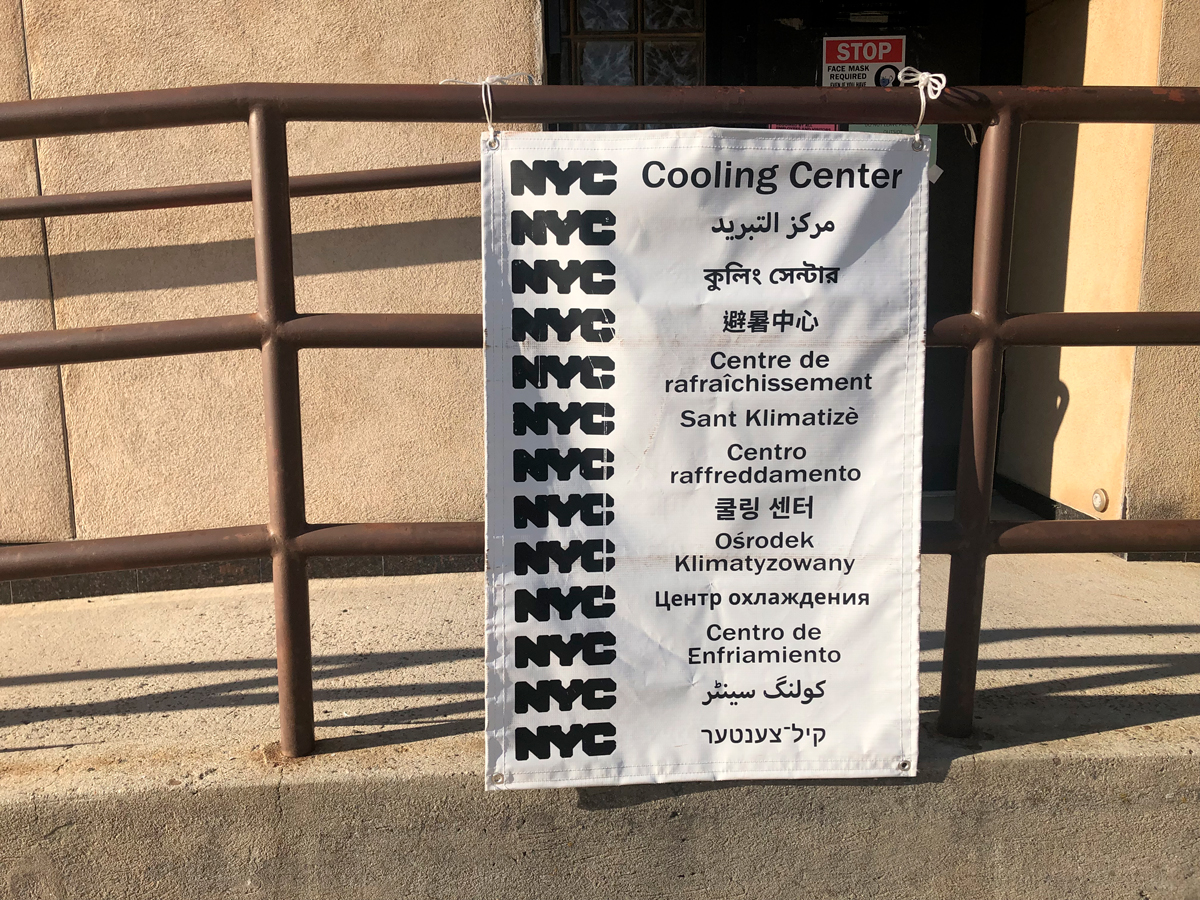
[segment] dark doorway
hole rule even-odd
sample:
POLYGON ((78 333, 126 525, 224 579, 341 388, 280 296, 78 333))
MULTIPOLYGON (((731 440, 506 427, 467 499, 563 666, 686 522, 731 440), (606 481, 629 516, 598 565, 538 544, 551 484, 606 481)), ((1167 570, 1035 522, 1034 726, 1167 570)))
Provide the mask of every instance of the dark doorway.
MULTIPOLYGON (((905 35, 907 65, 945 75, 950 85, 1020 84, 1023 51, 1025 0, 995 0, 986 4, 970 2, 822 2, 798 0, 729 3, 710 0, 707 11, 706 83, 730 85, 820 85, 823 37, 905 35)), ((943 173, 930 190, 929 271, 928 321, 970 310, 971 267, 978 150, 970 145, 964 130, 954 125, 939 128, 937 162, 943 173)), ((955 485, 966 351, 934 348, 927 356, 925 412, 924 487, 926 491, 951 491, 955 485)))
MULTIPOLYGON (((988 3, 942 0, 869 0, 860 3, 825 0, 548 0, 546 22, 548 80, 558 83, 601 84, 820 85, 823 37, 906 36, 906 64, 945 75, 949 85, 1021 84, 1025 15, 1025 0, 992 0, 988 3), (621 66, 590 62, 611 57, 621 61, 621 66), (672 66, 661 65, 660 58, 674 60, 672 66)), ((969 311, 978 150, 959 126, 942 126, 938 133, 937 165, 944 171, 930 190, 928 321, 969 311)), ((955 488, 966 354, 963 350, 935 348, 927 356, 925 404, 924 490, 949 491, 955 488)))

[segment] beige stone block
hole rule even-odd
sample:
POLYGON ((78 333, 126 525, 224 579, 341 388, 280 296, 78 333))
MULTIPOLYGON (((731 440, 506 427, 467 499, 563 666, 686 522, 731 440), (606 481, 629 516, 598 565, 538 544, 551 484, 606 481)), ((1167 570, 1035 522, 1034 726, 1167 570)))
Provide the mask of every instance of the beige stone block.
MULTIPOLYGON (((323 4, 293 0, 269 4, 26 0, 33 94, 40 97, 245 81, 423 83, 523 70, 538 73, 542 6, 535 0, 493 5, 450 2, 323 4)), ((76 501, 81 532, 93 535, 262 521, 261 379, 254 354, 231 355, 71 368, 65 380, 68 431, 79 436, 76 501), (130 491, 149 484, 154 491, 135 500, 130 491)), ((482 512, 482 359, 475 351, 417 353, 348 351, 302 355, 310 517, 316 519, 474 519, 482 512)), ((294 201, 293 206, 298 305, 301 311, 476 312, 480 307, 478 186, 465 185, 294 201)), ((53 219, 47 229, 61 327, 246 312, 254 310, 252 224, 248 205, 53 219)), ((56 138, 42 142, 42 177, 48 193, 248 178, 248 129, 233 125, 56 138)), ((296 174, 477 159, 479 125, 296 123, 289 126, 290 169, 296 174)))
MULTIPOLYGON (((60 540, 71 538, 70 497, 65 454, 57 367, 0 371, 0 542, 60 540)), ((53 328, 53 318, 41 225, 37 220, 0 223, 0 334, 53 328)), ((0 1, 0 102, 29 98, 19 1, 12 0, 0 1)), ((34 196, 38 191, 33 142, 0 142, 0 197, 34 196)))
MULTIPOLYGON (((1130 518, 1200 518, 1200 347, 1144 347, 1137 349, 1134 366, 1132 411, 1129 425, 1127 481, 1130 518)), ((1200 311, 1200 223, 1195 212, 1200 206, 1200 136, 1194 126, 1161 126, 1156 130, 1148 212, 1146 253, 1142 277, 1141 309, 1148 311, 1200 311)), ((1165 0, 1163 18, 1160 83, 1168 85, 1196 85, 1200 54, 1195 35, 1200 34, 1200 7, 1185 0, 1165 0)))
POLYGON ((483 355, 473 350, 314 350, 301 353, 302 394, 308 519, 315 522, 481 520, 484 500, 483 355))
MULTIPOLYGON (((0 371, 0 542, 64 540, 71 537, 70 497, 63 436, 58 373, 56 366, 0 371)), ((43 255, 9 256, 15 245, 24 241, 11 239, 13 230, 29 230, 25 223, 0 226, 0 245, 5 255, 0 258, 0 282, 6 287, 6 296, 0 302, 0 334, 53 328, 50 304, 46 297, 45 262, 43 255), (13 298, 13 293, 35 296, 13 298)))
POLYGON ((78 535, 85 538, 253 524, 267 521, 266 474, 259 354, 254 351, 74 365, 63 368, 64 393, 70 433, 78 535))
MULTIPOLYGON (((70 493, 64 447, 58 371, 56 366, 0 371, 0 542, 61 540, 71 538, 70 493)), ((0 223, 0 334, 50 329, 54 327, 40 224, 36 221, 0 223)), ((32 148, 30 144, 0 144, 0 180, 10 194, 34 194, 32 148)))
MULTIPOLYGON (((26 99, 30 96, 25 48, 22 34, 23 30, 21 0, 0 0, 0 53, 0 102, 6 102, 26 99)), ((22 177, 33 173, 25 166, 22 171, 22 177)), ((10 170, 5 169, 5 173, 12 174, 10 170)))
POLYGON ((269 3, 222 0, 197 5, 160 0, 24 0, 35 97, 246 81, 435 83, 447 77, 472 78, 519 69, 536 73, 540 58, 541 4, 535 0, 483 4, 462 0, 365 0, 324 3, 313 0, 275 0, 269 3))
MULTIPOLYGON (((297 277, 297 308, 302 312, 480 313, 481 309, 481 229, 478 185, 472 184, 324 198, 303 198, 293 201, 294 254, 297 277)), ((465 149, 452 157, 459 160, 472 158, 465 149)))
MULTIPOLYGON (((1126 486, 1129 518, 1200 518, 1200 355, 1200 348, 1147 347, 1138 349, 1135 366, 1126 486)), ((1194 299, 1190 311, 1200 311, 1194 299)))
MULTIPOLYGON (((69 438, 78 536, 87 538, 249 524, 266 520, 266 477, 260 364, 256 351, 66 366, 63 371, 64 406, 69 438)), ((67 328, 254 312, 256 305, 251 215, 247 204, 222 208, 215 216, 194 210, 168 210, 51 220, 50 247, 65 248, 51 256, 59 327, 67 328), (87 224, 98 225, 101 237, 88 233, 87 224), (104 230, 116 238, 105 246, 104 230)))

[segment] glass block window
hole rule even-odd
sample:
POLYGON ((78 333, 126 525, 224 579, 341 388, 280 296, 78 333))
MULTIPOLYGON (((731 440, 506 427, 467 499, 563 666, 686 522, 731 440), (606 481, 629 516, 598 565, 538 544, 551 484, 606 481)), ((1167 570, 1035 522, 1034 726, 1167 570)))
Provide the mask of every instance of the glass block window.
POLYGON ((563 84, 600 85, 657 85, 678 86, 704 84, 704 0, 547 0, 547 45, 551 81, 563 84))

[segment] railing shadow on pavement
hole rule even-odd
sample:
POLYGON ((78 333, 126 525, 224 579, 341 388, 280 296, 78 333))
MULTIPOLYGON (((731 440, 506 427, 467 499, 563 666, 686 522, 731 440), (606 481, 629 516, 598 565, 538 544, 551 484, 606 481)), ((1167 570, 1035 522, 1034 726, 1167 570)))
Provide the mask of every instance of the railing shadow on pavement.
MULTIPOLYGON (((951 757, 988 749, 1072 738, 1200 715, 1200 695, 1184 683, 1178 693, 1159 690, 1110 692, 1119 688, 1200 676, 1200 656, 1193 652, 1125 653, 1089 652, 1085 642, 1110 638, 1200 636, 1200 624, 1153 624, 994 628, 982 630, 981 645, 1070 638, 1084 643, 1079 652, 1042 654, 1017 651, 1005 658, 984 652, 979 665, 984 682, 979 691, 979 732, 969 740, 936 738, 951 757), (1003 684, 995 684, 994 673, 1006 673, 1003 684)), ((480 647, 453 648, 318 656, 314 658, 314 693, 318 728, 363 729, 321 739, 323 752, 340 752, 410 743, 483 730, 483 680, 405 680, 388 675, 426 666, 482 660, 480 647), (402 701, 428 697, 430 702, 410 706, 402 701), (335 708, 348 702, 356 709, 335 708)), ((192 710, 264 707, 275 705, 277 685, 272 657, 91 669, 1 677, 0 691, 74 682, 99 681, 137 685, 166 676, 192 683, 91 701, 34 704, 0 710, 0 750, 39 749, 32 747, 3 747, 3 730, 16 726, 89 717, 156 715, 192 710), (217 681, 197 683, 206 676, 218 676, 217 681)), ((926 657, 941 650, 944 632, 924 631, 921 642, 926 657)), ((930 683, 920 703, 924 717, 931 717, 938 705, 930 683)), ((921 661, 922 674, 937 674, 942 664, 937 657, 921 661)))

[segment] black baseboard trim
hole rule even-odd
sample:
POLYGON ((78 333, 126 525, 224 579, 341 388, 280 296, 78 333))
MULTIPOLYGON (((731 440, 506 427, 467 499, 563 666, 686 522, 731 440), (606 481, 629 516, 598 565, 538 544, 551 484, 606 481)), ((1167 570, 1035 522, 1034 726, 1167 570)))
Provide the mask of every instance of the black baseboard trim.
POLYGON ((1151 553, 1139 552, 1120 554, 1126 560, 1132 562, 1153 562, 1170 561, 1194 563, 1200 563, 1200 552, 1161 552, 1151 553))
MULTIPOLYGON (((1019 483, 997 473, 994 477, 994 490, 1006 499, 1026 508, 1045 519, 1066 520, 1095 520, 1093 517, 1053 500, 1019 483)), ((1138 552, 1113 554, 1131 562, 1158 562, 1167 561, 1200 563, 1200 552, 1186 552, 1168 551, 1166 552, 1138 552)))
POLYGON ((997 473, 994 476, 994 491, 1006 499, 1029 510, 1041 518, 1051 520, 1087 520, 1095 518, 1073 508, 1060 503, 1022 484, 997 473))

